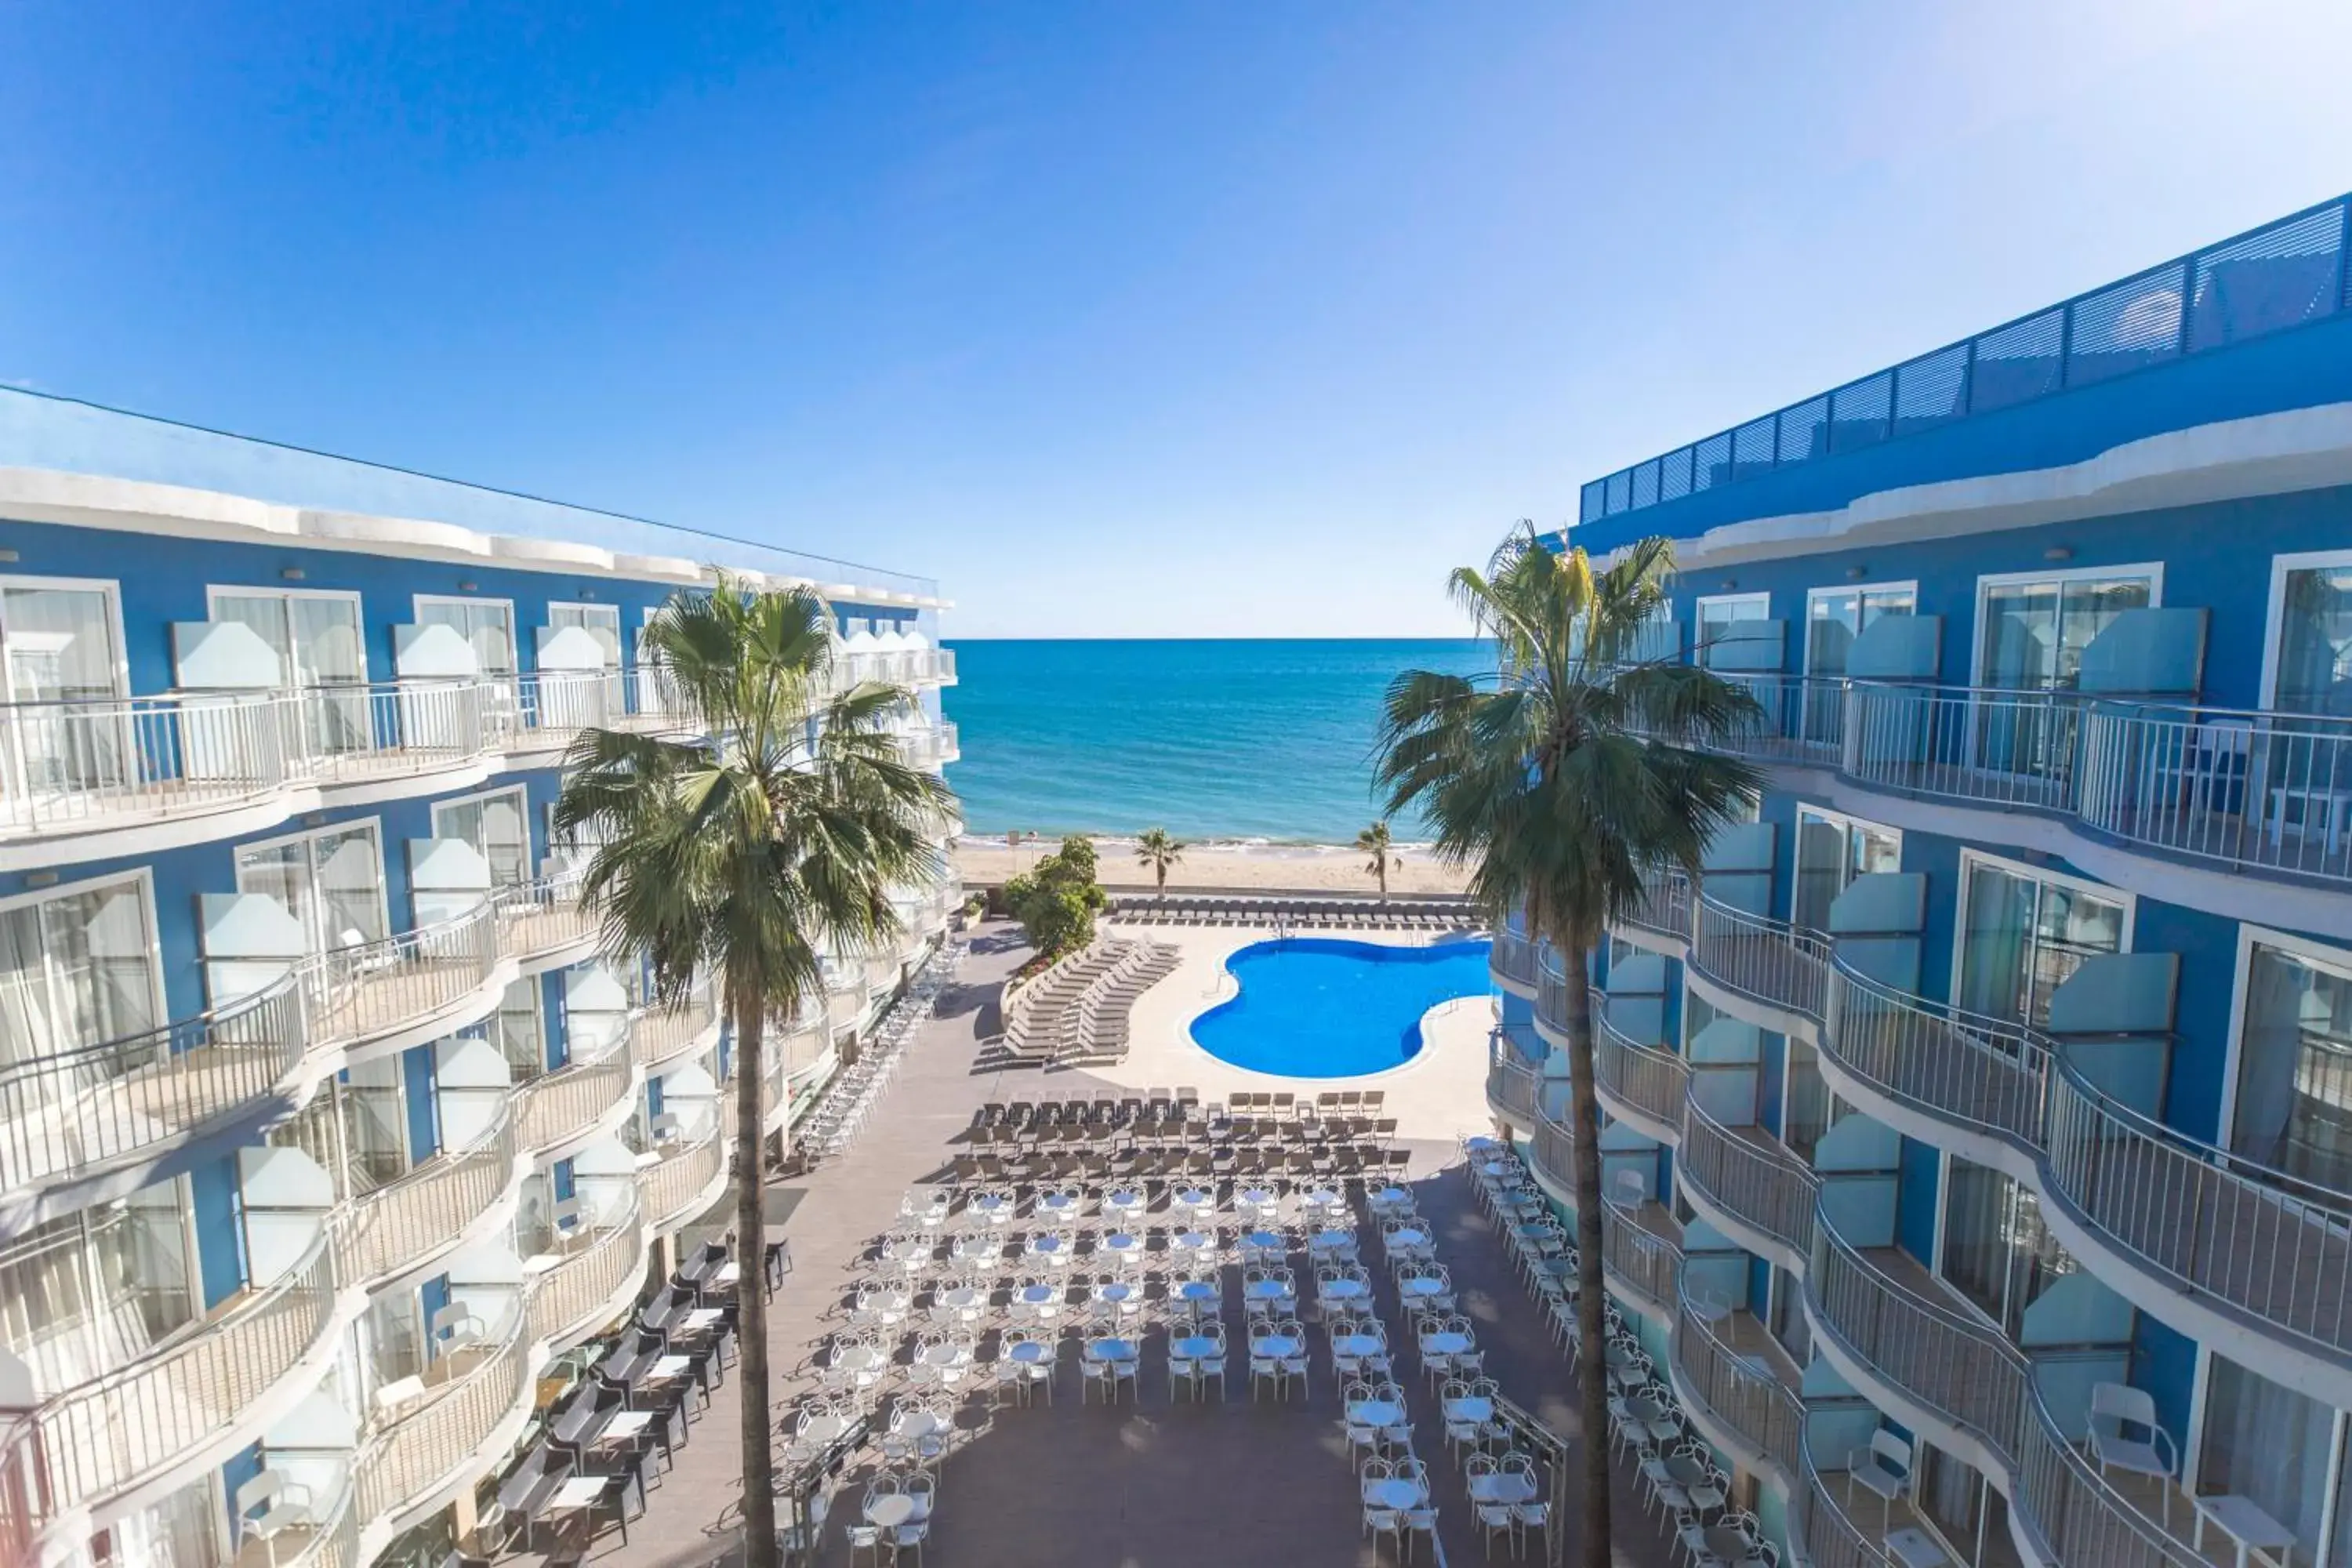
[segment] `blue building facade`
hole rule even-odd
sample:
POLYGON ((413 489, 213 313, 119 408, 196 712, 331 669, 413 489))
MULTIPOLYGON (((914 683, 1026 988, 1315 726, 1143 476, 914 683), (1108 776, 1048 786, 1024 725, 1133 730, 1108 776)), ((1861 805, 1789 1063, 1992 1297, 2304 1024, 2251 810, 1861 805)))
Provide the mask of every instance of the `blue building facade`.
MULTIPOLYGON (((2352 1561, 2352 320, 2346 201, 2332 202, 1593 481, 1565 539, 1598 559, 1651 534, 1676 542, 1678 577, 1643 656, 1706 664, 1754 693, 1762 717, 1736 745, 1766 779, 1753 819, 1717 837, 1699 879, 1663 878, 1602 954, 1598 1059, 1609 1285, 1763 1518, 1808 1563, 2178 1563, 2229 1560, 2238 1540, 2305 1568, 2352 1561)), ((1496 947, 1502 1020, 1488 1097, 1565 1200, 1570 1143, 1559 960, 1506 931, 1496 947)))
MULTIPOLYGON (((914 689, 902 743, 925 766, 954 760, 934 584, 59 401, 0 396, 0 1560, 53 1564, 215 1565, 262 1551, 247 1522, 291 1500, 275 1562, 352 1565, 469 1521, 476 1488, 510 1456, 548 1367, 615 1322, 693 1240, 727 1229, 729 1049, 716 997, 656 1006, 635 965, 604 958, 576 897, 585 852, 551 831, 564 749, 587 728, 681 732, 636 637, 656 608, 724 568, 759 583, 814 584, 837 615, 844 673, 914 689)), ((794 1119, 945 931, 957 890, 947 882, 899 889, 900 941, 825 958, 825 994, 770 1031, 769 1128, 780 1149, 794 1119)))

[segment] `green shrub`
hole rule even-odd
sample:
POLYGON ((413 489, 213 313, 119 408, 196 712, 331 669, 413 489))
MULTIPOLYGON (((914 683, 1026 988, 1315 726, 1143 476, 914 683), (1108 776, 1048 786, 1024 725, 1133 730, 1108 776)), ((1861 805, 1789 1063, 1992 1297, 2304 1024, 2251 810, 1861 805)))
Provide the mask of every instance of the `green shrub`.
POLYGON ((1033 948, 1047 962, 1083 947, 1094 939, 1096 913, 1108 905, 1108 896, 1096 879, 1097 862, 1092 844, 1082 837, 1065 837, 1060 851, 1040 861, 1030 872, 1011 879, 1003 889, 1004 906, 1024 929, 1033 948))

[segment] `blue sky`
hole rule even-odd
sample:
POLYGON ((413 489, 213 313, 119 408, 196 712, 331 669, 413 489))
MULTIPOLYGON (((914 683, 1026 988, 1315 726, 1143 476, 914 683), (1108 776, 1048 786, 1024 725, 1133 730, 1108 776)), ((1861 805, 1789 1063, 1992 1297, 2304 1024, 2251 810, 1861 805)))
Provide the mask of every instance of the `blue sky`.
POLYGON ((2352 185, 2352 6, 2335 0, 1971 0, 1971 4, 1285 4, 786 5, 17 0, 0 10, 0 381, 940 575, 964 635, 1391 635, 1453 632, 1440 582, 1520 516, 1563 521, 1583 479, 2352 185))

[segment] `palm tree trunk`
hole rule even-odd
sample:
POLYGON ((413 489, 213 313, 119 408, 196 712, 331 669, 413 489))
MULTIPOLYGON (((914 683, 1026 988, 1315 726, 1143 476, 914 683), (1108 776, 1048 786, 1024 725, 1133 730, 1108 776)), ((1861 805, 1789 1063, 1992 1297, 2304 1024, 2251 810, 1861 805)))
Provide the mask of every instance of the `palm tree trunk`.
POLYGON ((779 1568, 769 1419, 770 1363, 764 1289, 763 1120, 763 999, 738 997, 733 1002, 738 1075, 736 1147, 738 1294, 744 1528, 744 1568, 779 1568))
POLYGON ((1566 980, 1565 1022, 1570 1041, 1571 1159, 1579 1260, 1579 1341, 1577 1363, 1585 1465, 1581 1562, 1606 1565, 1611 1560, 1611 1479, 1607 1371, 1605 1362, 1605 1283, 1603 1279, 1602 1191, 1589 967, 1590 942, 1559 943, 1566 980))

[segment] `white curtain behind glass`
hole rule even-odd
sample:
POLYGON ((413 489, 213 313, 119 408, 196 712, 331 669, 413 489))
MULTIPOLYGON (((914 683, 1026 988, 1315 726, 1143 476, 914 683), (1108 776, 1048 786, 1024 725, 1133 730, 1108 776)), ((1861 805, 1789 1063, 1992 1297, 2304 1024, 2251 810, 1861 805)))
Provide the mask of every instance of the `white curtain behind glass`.
POLYGON ((2352 1188, 2352 978, 2259 943, 2252 952, 2233 1119, 2232 1147, 2248 1157, 2335 1189, 2352 1188))
POLYGON ((2331 1408, 2294 1390, 2276 1384, 2218 1355, 2211 1357, 2198 1490, 2205 1494, 2231 1493, 2246 1497, 2299 1537, 2293 1557, 2301 1563, 2312 1562, 2319 1541, 2333 1418, 2331 1408))

